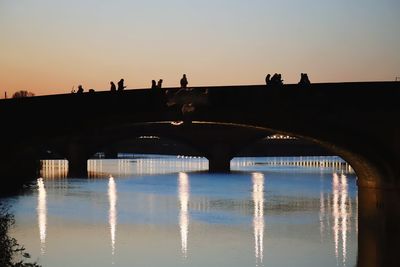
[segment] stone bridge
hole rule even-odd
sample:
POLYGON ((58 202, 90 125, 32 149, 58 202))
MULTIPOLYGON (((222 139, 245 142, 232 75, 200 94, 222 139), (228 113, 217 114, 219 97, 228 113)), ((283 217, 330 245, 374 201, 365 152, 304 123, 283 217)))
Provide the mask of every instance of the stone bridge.
POLYGON ((400 226, 400 82, 360 82, 356 83, 324 83, 307 86, 289 85, 278 87, 254 86, 234 86, 193 88, 186 90, 175 88, 156 90, 147 89, 129 90, 119 93, 103 92, 46 96, 18 99, 0 100, 0 111, 1 125, 0 164, 3 180, 21 177, 34 177, 40 153, 46 150, 55 151, 69 160, 71 176, 83 174, 87 169, 86 162, 95 152, 110 149, 114 143, 144 135, 158 135, 186 144, 208 158, 210 171, 228 171, 230 160, 246 146, 273 133, 294 136, 314 143, 341 157, 351 164, 358 177, 359 199, 359 250, 358 261, 360 266, 395 266, 399 249, 400 226))

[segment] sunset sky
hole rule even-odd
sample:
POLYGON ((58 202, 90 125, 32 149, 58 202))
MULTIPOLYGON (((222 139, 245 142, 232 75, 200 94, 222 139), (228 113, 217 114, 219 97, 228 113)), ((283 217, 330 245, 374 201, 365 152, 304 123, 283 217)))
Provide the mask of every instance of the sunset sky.
POLYGON ((9 96, 17 90, 29 90, 38 95, 64 93, 70 92, 73 86, 81 84, 87 89, 109 90, 109 82, 124 78, 128 88, 148 88, 152 79, 163 79, 166 87, 177 86, 183 73, 188 74, 189 86, 220 85, 263 84, 266 73, 281 72, 285 83, 297 83, 301 72, 308 72, 311 82, 362 81, 395 80, 396 76, 400 77, 400 0, 197 0, 68 0, 0 0, 0 99, 6 90, 9 96))

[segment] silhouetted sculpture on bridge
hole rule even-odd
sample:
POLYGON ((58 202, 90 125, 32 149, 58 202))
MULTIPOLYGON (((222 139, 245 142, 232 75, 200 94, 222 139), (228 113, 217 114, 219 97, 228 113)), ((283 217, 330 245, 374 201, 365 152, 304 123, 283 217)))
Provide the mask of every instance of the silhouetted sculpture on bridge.
POLYGON ((157 85, 155 80, 152 80, 151 90, 152 89, 154 90, 157 89, 157 85))
POLYGON ((124 79, 122 79, 118 82, 118 86, 117 90, 119 91, 123 91, 126 87, 125 85, 124 87, 124 79))
POLYGON ((181 88, 187 88, 188 83, 186 75, 187 74, 183 74, 183 76, 180 81, 181 88))
POLYGON ((299 82, 298 84, 302 86, 306 86, 311 84, 309 79, 307 73, 301 73, 301 77, 299 82))
POLYGON ((163 80, 161 79, 160 78, 157 84, 157 86, 160 90, 162 87, 163 80))
POLYGON ((110 86, 111 84, 110 91, 112 92, 116 92, 117 88, 116 90, 116 86, 114 82, 112 81, 110 81, 110 86))
POLYGON ((79 94, 84 92, 84 90, 81 84, 80 86, 79 84, 78 88, 77 93, 79 93, 79 94))

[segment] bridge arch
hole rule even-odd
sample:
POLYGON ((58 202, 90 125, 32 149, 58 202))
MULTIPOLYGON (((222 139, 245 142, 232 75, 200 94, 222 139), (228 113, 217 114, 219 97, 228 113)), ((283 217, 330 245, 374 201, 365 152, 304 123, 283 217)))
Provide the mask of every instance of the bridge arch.
POLYGON ((268 136, 267 133, 276 133, 281 135, 290 136, 307 141, 325 150, 327 154, 339 156, 352 166, 357 176, 357 182, 359 186, 374 188, 383 188, 392 186, 393 181, 388 177, 392 177, 389 169, 383 159, 375 158, 372 159, 367 157, 358 151, 356 151, 349 147, 333 141, 324 139, 325 138, 313 135, 306 135, 302 132, 288 131, 284 128, 272 127, 268 127, 262 124, 258 125, 246 124, 233 124, 239 127, 260 130, 259 134, 250 139, 238 144, 238 146, 234 149, 230 150, 235 152, 230 156, 230 160, 237 155, 240 155, 240 151, 241 151, 248 146, 268 136))
POLYGON ((354 169, 361 185, 368 187, 383 187, 387 182, 381 168, 376 167, 377 161, 371 161, 360 154, 344 146, 344 147, 314 135, 307 135, 274 126, 268 127, 263 124, 256 125, 248 123, 230 123, 210 120, 206 121, 195 121, 183 123, 169 120, 161 121, 137 122, 107 127, 97 130, 95 134, 89 136, 85 134, 81 136, 61 136, 48 140, 45 145, 41 144, 41 148, 50 147, 60 155, 64 155, 70 162, 70 172, 72 176, 85 175, 87 168, 87 160, 95 153, 103 149, 110 148, 110 144, 114 144, 129 139, 152 135, 159 136, 188 146, 199 155, 204 156, 209 160, 210 171, 229 171, 230 160, 240 153, 247 146, 274 133, 291 136, 310 142, 324 149, 334 155, 338 155, 348 162, 354 169))

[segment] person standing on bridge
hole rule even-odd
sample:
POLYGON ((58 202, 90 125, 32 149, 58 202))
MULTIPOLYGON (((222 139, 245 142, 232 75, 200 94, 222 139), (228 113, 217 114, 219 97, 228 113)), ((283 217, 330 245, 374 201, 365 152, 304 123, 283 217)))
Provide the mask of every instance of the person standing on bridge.
POLYGON ((188 83, 186 75, 187 74, 183 74, 183 76, 180 81, 181 88, 187 88, 188 83))
POLYGON ((125 86, 124 85, 124 79, 121 79, 118 83, 118 89, 116 90, 121 91, 122 91, 127 87, 125 86))
POLYGON ((110 89, 111 92, 116 92, 116 86, 114 82, 112 81, 110 81, 111 88, 110 89))
POLYGON ((80 86, 79 84, 78 88, 77 93, 79 93, 79 94, 84 92, 84 90, 81 84, 80 86))
POLYGON ((271 81, 271 74, 267 74, 267 76, 265 78, 265 82, 267 86, 270 85, 271 81))
POLYGON ((301 73, 301 77, 299 82, 298 84, 302 86, 306 86, 311 84, 309 79, 307 73, 301 73))
POLYGON ((269 84, 273 86, 282 86, 283 84, 283 82, 281 74, 275 73, 271 78, 269 84))
POLYGON ((151 90, 152 89, 154 90, 157 89, 157 85, 155 80, 152 80, 151 90))

